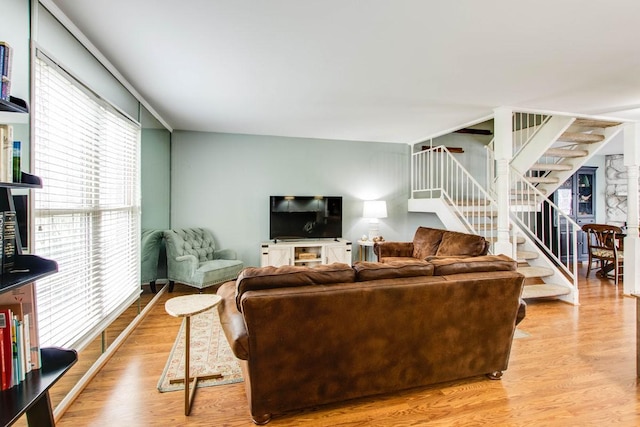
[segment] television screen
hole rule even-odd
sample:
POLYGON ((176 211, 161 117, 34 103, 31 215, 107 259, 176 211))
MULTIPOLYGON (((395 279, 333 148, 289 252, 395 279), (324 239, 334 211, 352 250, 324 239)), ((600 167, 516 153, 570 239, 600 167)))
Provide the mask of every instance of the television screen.
POLYGON ((342 197, 312 196, 270 196, 270 239, 332 238, 342 238, 342 197))

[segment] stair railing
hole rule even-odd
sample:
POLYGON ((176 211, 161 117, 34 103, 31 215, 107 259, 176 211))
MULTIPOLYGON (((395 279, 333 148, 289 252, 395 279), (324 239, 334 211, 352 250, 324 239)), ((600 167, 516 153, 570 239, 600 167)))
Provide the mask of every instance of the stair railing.
POLYGON ((514 158, 519 153, 522 148, 528 144, 531 140, 549 120, 551 116, 542 114, 521 112, 514 112, 512 116, 513 154, 514 158))
POLYGON ((495 160, 494 151, 495 137, 485 147, 486 157, 485 155, 486 163, 486 184, 485 188, 489 190, 490 194, 495 195, 496 175, 496 164, 495 160))
POLYGON ((428 197, 439 197, 444 199, 454 210, 469 232, 482 235, 490 241, 494 241, 497 234, 496 230, 489 226, 490 219, 497 216, 497 205, 486 190, 454 157, 445 146, 436 146, 412 154, 412 182, 411 187, 412 197, 418 197, 421 193, 428 197))
POLYGON ((577 288, 577 240, 581 227, 561 209, 541 192, 515 169, 511 168, 510 172, 511 182, 510 188, 514 199, 511 206, 511 218, 519 227, 546 255, 552 262, 558 266, 573 283, 577 288))

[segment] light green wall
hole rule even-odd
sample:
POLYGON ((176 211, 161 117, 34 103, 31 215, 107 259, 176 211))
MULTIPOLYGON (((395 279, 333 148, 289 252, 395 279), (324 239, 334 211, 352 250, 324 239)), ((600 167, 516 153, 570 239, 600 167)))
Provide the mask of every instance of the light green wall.
POLYGON ((148 228, 157 229, 170 229, 170 159, 171 135, 166 129, 143 129, 141 137, 141 200, 142 212, 141 225, 142 229, 148 228))
POLYGON ((355 241, 368 231, 368 223, 362 217, 362 201, 368 199, 387 200, 389 218, 381 219, 380 232, 387 240, 412 239, 416 224, 431 225, 440 223, 433 215, 407 213, 407 201, 409 196, 410 146, 403 144, 325 140, 180 131, 174 131, 172 138, 172 176, 171 215, 173 228, 188 227, 206 227, 212 230, 219 248, 234 248, 246 265, 259 265, 259 253, 260 243, 269 239, 269 218, 268 203, 270 195, 330 195, 343 197, 343 237, 355 241))

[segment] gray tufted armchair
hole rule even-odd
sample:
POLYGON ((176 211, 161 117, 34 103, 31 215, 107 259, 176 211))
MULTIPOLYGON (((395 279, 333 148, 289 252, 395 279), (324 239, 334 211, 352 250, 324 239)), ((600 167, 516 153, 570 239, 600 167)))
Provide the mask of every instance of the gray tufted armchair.
POLYGON ((158 268, 160 252, 163 235, 163 231, 154 229, 143 229, 141 233, 141 284, 148 283, 152 292, 156 294, 156 281, 158 278, 158 268))
POLYGON ((212 233, 208 230, 203 228, 165 230, 164 234, 167 253, 167 264, 170 293, 173 289, 175 281, 181 283, 198 288, 201 292, 205 287, 216 285, 236 278, 244 266, 242 261, 236 259, 235 251, 228 249, 216 250, 212 233))

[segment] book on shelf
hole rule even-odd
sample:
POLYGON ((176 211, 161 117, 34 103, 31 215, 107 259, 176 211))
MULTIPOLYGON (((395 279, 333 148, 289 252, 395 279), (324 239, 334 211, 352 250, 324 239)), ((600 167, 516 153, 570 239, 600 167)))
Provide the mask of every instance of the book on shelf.
POLYGON ((13 371, 12 329, 12 323, 13 315, 11 311, 12 310, 0 308, 0 357, 3 357, 0 361, 0 389, 5 390, 12 387, 13 371))
POLYGON ((12 182, 17 183, 21 181, 21 141, 17 141, 13 140, 12 163, 12 182))
POLYGON ((13 126, 5 124, 0 124, 0 181, 5 182, 13 182, 13 126))
POLYGON ((1 83, 0 90, 0 98, 4 100, 9 100, 10 95, 12 67, 13 50, 9 44, 0 40, 0 79, 1 83))
POLYGON ((13 269, 15 261, 16 251, 16 231, 17 233, 16 215, 16 211, 4 211, 2 214, 3 218, 2 231, 3 248, 2 252, 2 274, 8 273, 13 269))
MULTIPOLYGON (((39 353, 39 349, 32 346, 33 342, 31 338, 32 331, 31 316, 27 311, 32 305, 16 301, 10 304, 0 304, 0 385, 2 390, 15 386, 25 380, 27 373, 40 367, 35 363, 34 356, 35 352, 39 353)), ((16 295, 15 299, 21 299, 20 295, 16 295)))
POLYGON ((37 329, 34 322, 35 298, 35 292, 33 284, 28 284, 0 294, 0 311, 5 310, 11 311, 14 319, 19 321, 19 325, 21 329, 20 338, 20 355, 23 369, 25 374, 33 370, 41 368, 41 359, 37 329))

